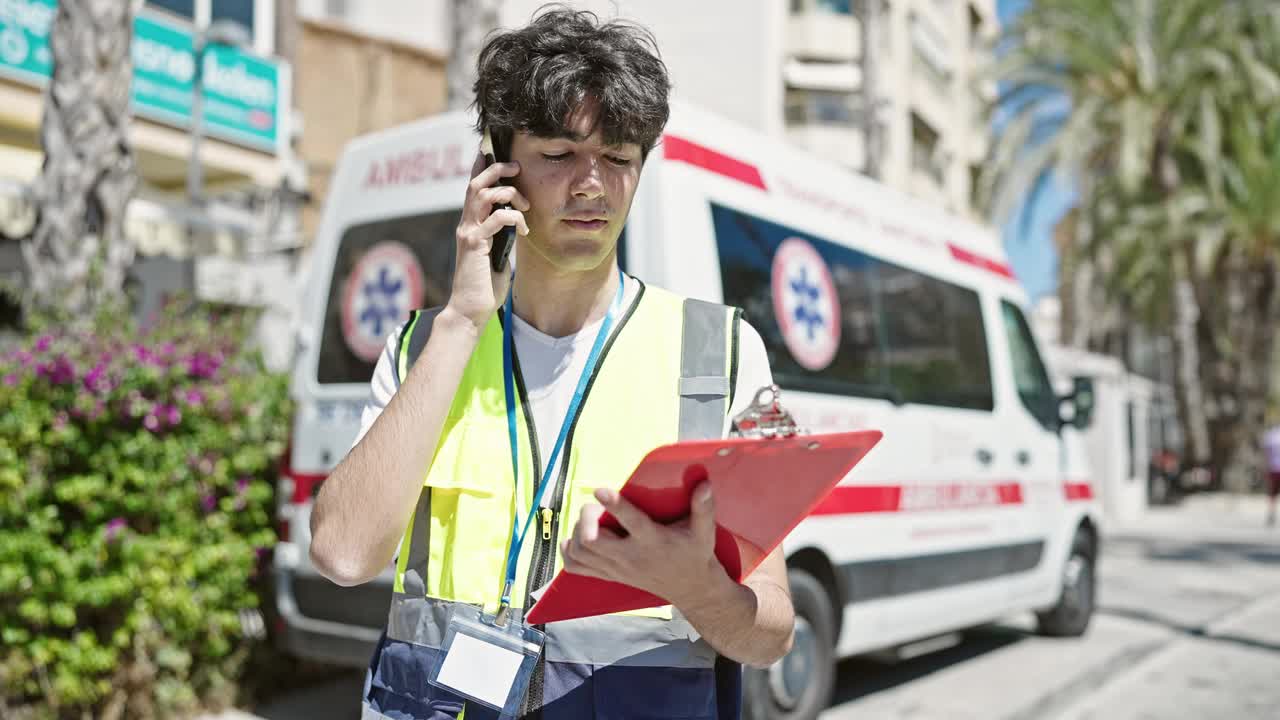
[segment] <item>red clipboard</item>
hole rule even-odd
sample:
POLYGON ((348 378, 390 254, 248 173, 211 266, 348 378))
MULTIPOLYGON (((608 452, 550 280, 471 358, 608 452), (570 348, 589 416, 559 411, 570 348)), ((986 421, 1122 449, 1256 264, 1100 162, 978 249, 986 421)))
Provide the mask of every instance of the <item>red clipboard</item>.
MULTIPOLYGON (((731 578, 739 583, 752 572, 882 438, 880 431, 854 432, 774 438, 739 438, 685 442, 658 447, 646 455, 620 491, 620 495, 661 523, 673 523, 688 516, 693 489, 709 479, 715 499, 716 539, 714 553, 731 578)), ((669 604, 665 599, 627 585, 560 571, 526 616, 527 623, 540 624, 669 604)), ((617 520, 605 512, 600 525, 620 530, 617 520)))

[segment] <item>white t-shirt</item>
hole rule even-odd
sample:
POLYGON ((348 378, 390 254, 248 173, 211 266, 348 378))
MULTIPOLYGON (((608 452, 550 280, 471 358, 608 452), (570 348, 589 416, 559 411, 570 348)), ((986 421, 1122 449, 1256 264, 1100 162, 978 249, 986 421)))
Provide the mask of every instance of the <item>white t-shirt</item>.
MULTIPOLYGON (((513 331, 514 348, 524 382, 539 446, 539 456, 544 463, 549 459, 581 374, 603 319, 584 326, 578 333, 558 338, 546 335, 516 316, 513 331)), ((738 376, 730 418, 748 407, 759 388, 772 384, 772 377, 764 344, 758 332, 744 321, 740 330, 738 376)), ((391 333, 375 369, 371 384, 371 393, 362 412, 361 427, 353 446, 363 437, 394 394, 399 385, 394 368, 400 327, 391 333)), ((623 307, 630 308, 639 292, 639 283, 629 276, 625 282, 623 307)), ((551 476, 556 478, 563 455, 563 449, 551 476)), ((545 505, 551 498, 548 492, 542 501, 545 505)), ((615 324, 612 333, 618 330, 619 324, 615 324)), ((627 313, 624 309, 618 320, 627 313)))

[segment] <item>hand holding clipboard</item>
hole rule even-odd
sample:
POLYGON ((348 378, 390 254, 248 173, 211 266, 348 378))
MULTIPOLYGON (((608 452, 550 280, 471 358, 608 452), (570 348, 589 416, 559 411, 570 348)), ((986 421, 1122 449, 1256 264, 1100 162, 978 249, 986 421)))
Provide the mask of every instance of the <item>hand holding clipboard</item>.
MULTIPOLYGON (((827 495, 882 437, 879 430, 803 436, 777 401, 777 387, 762 389, 751 409, 737 419, 736 426, 744 435, 721 440, 690 441, 659 447, 648 454, 619 491, 621 496, 661 524, 676 522, 688 516, 693 490, 704 482, 710 481, 715 499, 715 556, 731 578, 741 583, 827 495), (760 399, 770 390, 774 396, 767 404, 760 399)), ((667 600, 631 586, 561 571, 526 616, 529 623, 539 624, 668 604, 667 600)), ((620 531, 618 521, 606 513, 600 520, 600 526, 620 531)))

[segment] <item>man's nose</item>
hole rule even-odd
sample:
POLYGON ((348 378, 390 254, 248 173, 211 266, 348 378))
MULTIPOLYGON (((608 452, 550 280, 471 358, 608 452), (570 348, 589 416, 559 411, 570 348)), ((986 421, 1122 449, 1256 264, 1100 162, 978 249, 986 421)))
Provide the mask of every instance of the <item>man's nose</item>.
POLYGON ((589 199, 597 198, 604 195, 604 186, 598 158, 587 156, 577 163, 571 189, 574 196, 589 199))

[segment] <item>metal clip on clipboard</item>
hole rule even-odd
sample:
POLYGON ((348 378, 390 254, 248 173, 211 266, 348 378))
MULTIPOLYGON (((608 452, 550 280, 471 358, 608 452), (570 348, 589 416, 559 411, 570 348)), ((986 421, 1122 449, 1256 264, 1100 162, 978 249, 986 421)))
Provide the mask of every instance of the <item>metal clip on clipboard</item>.
POLYGON ((784 438, 800 435, 808 435, 808 431, 798 426, 790 412, 781 406, 780 400, 781 392, 779 387, 775 384, 758 389, 752 404, 732 420, 729 437, 750 438, 784 438))

